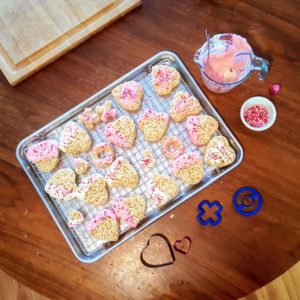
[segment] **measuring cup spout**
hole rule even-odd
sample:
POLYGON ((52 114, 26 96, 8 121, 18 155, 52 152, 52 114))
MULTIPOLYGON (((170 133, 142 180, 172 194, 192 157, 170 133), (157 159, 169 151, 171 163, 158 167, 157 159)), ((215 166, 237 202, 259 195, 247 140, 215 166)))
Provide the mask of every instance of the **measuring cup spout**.
POLYGON ((252 61, 252 70, 256 70, 260 72, 259 73, 258 76, 260 80, 264 80, 265 77, 268 72, 269 68, 269 61, 263 58, 257 57, 258 56, 253 56, 252 61))

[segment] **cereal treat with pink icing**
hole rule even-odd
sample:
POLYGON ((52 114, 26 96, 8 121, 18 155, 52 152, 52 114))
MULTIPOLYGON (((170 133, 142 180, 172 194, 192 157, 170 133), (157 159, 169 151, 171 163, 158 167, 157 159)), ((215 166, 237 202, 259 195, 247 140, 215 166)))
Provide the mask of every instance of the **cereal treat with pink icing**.
POLYGON ((96 113, 99 115, 101 122, 106 123, 113 121, 116 118, 117 114, 116 109, 114 109, 113 110, 111 101, 105 101, 104 104, 103 104, 96 106, 96 113))
POLYGON ((175 136, 170 136, 172 137, 168 137, 163 141, 162 146, 163 153, 166 158, 173 160, 180 156, 184 151, 184 147, 182 142, 179 138, 175 136))
POLYGON ((84 215, 78 210, 71 210, 68 214, 68 219, 67 223, 70 228, 74 228, 81 224, 84 220, 84 215))
POLYGON ((204 157, 204 163, 210 166, 220 168, 228 165, 234 162, 236 157, 236 154, 234 150, 229 144, 228 139, 222 136, 217 136, 211 139, 206 147, 204 157))
POLYGON ((152 109, 147 109, 147 110, 143 112, 140 116, 138 120, 138 125, 141 131, 143 132, 145 140, 149 142, 156 142, 162 139, 167 130, 168 126, 169 119, 169 115, 165 113, 157 112, 150 110, 152 109))
POLYGON ((79 119, 80 123, 84 125, 87 129, 94 129, 96 125, 100 122, 100 118, 98 114, 94 112, 92 108, 85 108, 83 113, 79 115, 79 119))
POLYGON ((142 219, 144 216, 146 212, 146 203, 144 198, 139 195, 133 195, 129 197, 120 197, 113 201, 112 206, 113 209, 116 215, 120 220, 120 221, 125 223, 132 228, 136 228, 138 224, 142 219))
POLYGON ((106 143, 99 143, 92 147, 92 149, 91 154, 93 162, 94 165, 98 168, 106 168, 112 164, 115 158, 115 153, 114 149, 110 144, 106 143))
POLYGON ((76 197, 77 184, 76 183, 76 175, 71 168, 63 168, 54 173, 48 181, 45 187, 45 191, 52 197, 59 200, 64 201, 70 200, 76 197))
POLYGON ((62 131, 60 135, 59 148, 62 151, 66 153, 74 156, 78 155, 82 153, 88 152, 92 144, 92 140, 89 135, 88 132, 74 122, 70 120, 67 124, 62 131))
POLYGON ((144 93, 141 84, 135 81, 129 81, 121 84, 116 87, 112 90, 112 93, 115 99, 119 104, 121 107, 128 111, 132 112, 137 111, 140 109, 144 93))
POLYGON ((78 186, 77 193, 77 197, 88 204, 96 206, 104 205, 108 203, 108 194, 107 185, 105 179, 99 174, 96 173, 92 175, 84 178, 78 186))
POLYGON ((218 128, 218 124, 217 120, 210 116, 206 115, 200 115, 196 116, 191 116, 187 118, 186 127, 191 141, 194 145, 198 146, 202 146, 207 144, 213 135, 217 132, 218 128))
POLYGON ((177 177, 184 181, 185 183, 190 184, 195 184, 199 182, 200 182, 204 175, 203 165, 202 160, 202 158, 198 152, 190 152, 180 156, 175 160, 173 161, 172 168, 172 173, 177 177))
POLYGON ((193 96, 185 92, 181 91, 180 91, 175 94, 175 95, 171 104, 170 109, 170 115, 173 121, 177 123, 184 121, 189 116, 191 116, 196 115, 202 111, 202 108, 199 101, 193 96))
POLYGON ((151 71, 152 83, 153 87, 157 94, 161 96, 165 96, 171 94, 172 90, 178 86, 180 82, 180 78, 181 78, 180 74, 175 68, 168 65, 155 65, 157 66, 153 66, 151 71))
POLYGON ((139 163, 141 167, 146 169, 147 168, 152 168, 154 167, 156 163, 155 159, 153 155, 150 150, 145 150, 143 153, 143 157, 140 161, 139 159, 139 163))
POLYGON ((157 175, 153 176, 150 182, 148 191, 150 200, 154 205, 159 206, 163 205, 177 196, 180 190, 175 180, 172 178, 168 176, 164 175, 157 175))
POLYGON ((90 166, 88 161, 82 158, 81 158, 77 157, 79 158, 74 158, 73 160, 75 167, 75 172, 79 175, 84 175, 87 171, 89 169, 89 165, 90 166))
POLYGON ((125 149, 129 149, 133 147, 136 137, 136 131, 135 126, 133 121, 130 117, 126 116, 121 116, 121 117, 116 120, 116 121, 109 123, 106 125, 103 133, 106 138, 113 144, 120 147, 125 149))
POLYGON ((98 240, 109 241, 117 241, 119 238, 119 234, 120 230, 119 227, 119 223, 115 214, 112 209, 103 209, 103 210, 99 212, 96 216, 91 219, 88 225, 87 229, 91 236, 96 239, 98 240))
POLYGON ((26 156, 29 161, 37 166, 41 171, 45 172, 49 172, 53 170, 57 165, 59 161, 59 154, 58 143, 56 140, 52 140, 48 139, 50 140, 45 140, 35 144, 29 147, 27 151, 26 156))
POLYGON ((129 161, 122 157, 118 157, 113 163, 109 169, 105 177, 105 178, 110 186, 117 188, 135 188, 138 186, 139 178, 138 174, 134 167, 131 165, 129 161))

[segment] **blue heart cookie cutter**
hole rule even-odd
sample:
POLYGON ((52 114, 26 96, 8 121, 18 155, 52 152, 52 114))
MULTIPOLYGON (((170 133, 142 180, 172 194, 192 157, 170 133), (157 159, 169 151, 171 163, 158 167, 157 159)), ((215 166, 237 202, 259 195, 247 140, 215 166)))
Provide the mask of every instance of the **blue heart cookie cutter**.
POLYGON ((251 216, 255 215, 261 210, 263 199, 259 192, 255 189, 251 187, 240 187, 235 193, 233 197, 233 205, 236 211, 242 215, 245 216, 251 216))
POLYGON ((202 200, 198 205, 197 209, 199 212, 198 216, 197 217, 197 221, 202 225, 208 225, 215 226, 219 224, 221 222, 222 218, 221 213, 223 208, 219 201, 215 201, 217 200, 210 202, 207 200, 202 200), (204 205, 208 206, 209 208, 210 209, 214 207, 215 206, 217 207, 217 211, 215 212, 216 220, 214 220, 210 217, 205 220, 203 220, 203 216, 204 216, 206 212, 203 208, 204 205))

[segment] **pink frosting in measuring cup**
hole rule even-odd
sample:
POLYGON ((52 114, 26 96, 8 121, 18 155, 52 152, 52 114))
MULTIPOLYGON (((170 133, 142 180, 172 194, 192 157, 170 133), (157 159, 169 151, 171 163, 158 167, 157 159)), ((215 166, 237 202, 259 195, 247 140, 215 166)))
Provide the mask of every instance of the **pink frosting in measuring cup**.
POLYGON ((251 58, 252 49, 248 43, 246 39, 238 35, 228 35, 228 41, 227 46, 222 45, 222 38, 220 38, 220 46, 215 42, 214 48, 211 52, 208 58, 205 59, 204 68, 205 73, 213 80, 220 83, 234 83, 240 80, 245 76, 245 72, 248 69, 251 58), (220 50, 217 50, 219 46, 220 50))

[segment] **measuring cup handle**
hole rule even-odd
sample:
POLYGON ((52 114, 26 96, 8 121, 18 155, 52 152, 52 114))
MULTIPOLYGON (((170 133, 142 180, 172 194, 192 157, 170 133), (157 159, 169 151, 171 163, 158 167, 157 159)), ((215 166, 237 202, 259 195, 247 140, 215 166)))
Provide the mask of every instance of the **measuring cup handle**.
POLYGON ((263 80, 268 72, 269 68, 269 61, 268 61, 265 59, 255 56, 252 59, 252 69, 254 70, 258 70, 259 72, 258 76, 260 80, 263 80))

